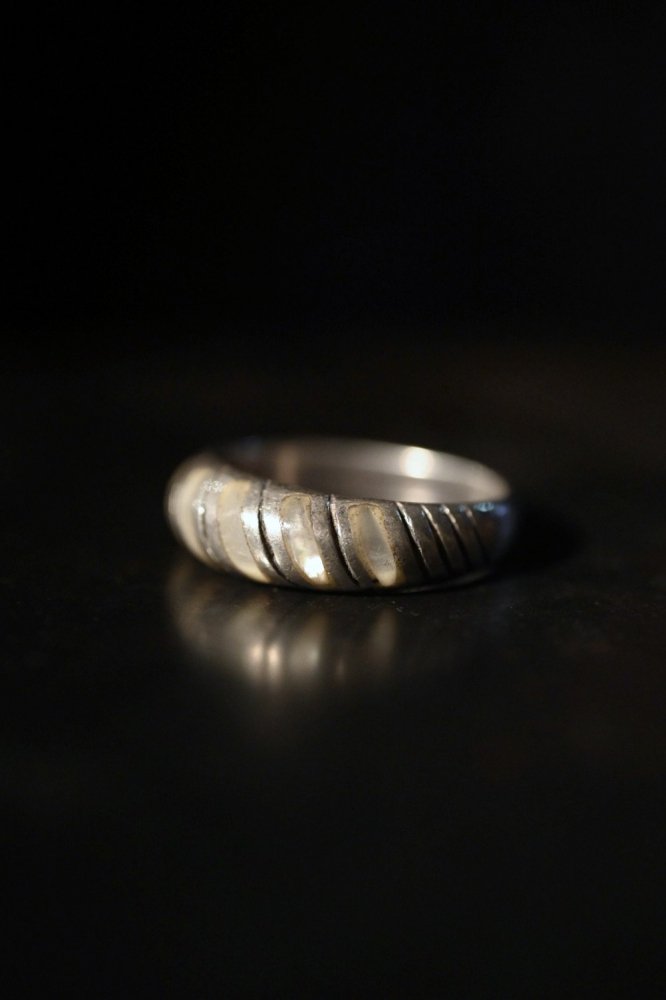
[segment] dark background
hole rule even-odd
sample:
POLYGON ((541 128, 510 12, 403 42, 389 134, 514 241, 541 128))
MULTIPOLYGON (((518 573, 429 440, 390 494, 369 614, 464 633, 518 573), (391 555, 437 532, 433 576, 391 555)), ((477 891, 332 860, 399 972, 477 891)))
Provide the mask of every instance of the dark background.
POLYGON ((664 597, 666 586, 664 410, 664 6, 549 2, 536 4, 425 3, 259 9, 256 5, 157 14, 117 8, 75 19, 31 10, 9 18, 10 79, 5 149, 7 254, 2 381, 5 493, 0 783, 7 879, 6 977, 14 994, 219 996, 659 996, 664 922, 664 597), (523 528, 502 574, 486 583, 443 593, 371 598, 291 593, 216 577, 179 555, 162 520, 165 479, 184 456, 208 443, 250 433, 307 431, 373 436, 450 449, 491 463, 513 481, 524 505, 523 528))
POLYGON ((359 4, 352 14, 331 7, 275 9, 225 5, 216 13, 119 13, 67 21, 56 11, 29 21, 11 80, 15 122, 6 157, 16 177, 7 190, 13 232, 10 322, 19 330, 109 321, 126 336, 127 323, 178 317, 197 328, 203 315, 218 329, 232 322, 268 325, 272 330, 328 322, 343 334, 350 324, 374 325, 387 320, 447 328, 454 321, 558 323, 558 334, 588 325, 659 329, 663 299, 664 13, 661 5, 546 3, 537 4, 359 4))

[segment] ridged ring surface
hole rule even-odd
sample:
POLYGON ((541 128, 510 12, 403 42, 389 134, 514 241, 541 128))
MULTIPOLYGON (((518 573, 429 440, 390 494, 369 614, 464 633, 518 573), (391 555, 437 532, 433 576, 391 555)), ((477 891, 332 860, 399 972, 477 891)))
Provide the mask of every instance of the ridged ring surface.
POLYGON ((427 587, 488 574, 508 547, 515 525, 515 511, 507 481, 484 465, 446 453, 412 446, 336 438, 266 439, 251 438, 192 457, 177 468, 168 485, 166 500, 167 516, 176 537, 200 560, 215 569, 240 574, 261 583, 341 591, 376 590, 427 587))

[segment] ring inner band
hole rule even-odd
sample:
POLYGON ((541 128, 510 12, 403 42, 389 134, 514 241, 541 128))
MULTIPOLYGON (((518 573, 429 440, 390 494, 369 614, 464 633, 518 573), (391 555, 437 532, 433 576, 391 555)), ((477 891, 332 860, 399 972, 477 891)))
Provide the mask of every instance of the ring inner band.
POLYGON ((500 501, 509 497, 510 489, 506 480, 486 466, 457 456, 425 448, 371 441, 316 437, 277 440, 250 438, 225 449, 224 454, 230 462, 257 476, 275 481, 287 487, 343 496, 381 500, 423 503, 444 503, 500 501))

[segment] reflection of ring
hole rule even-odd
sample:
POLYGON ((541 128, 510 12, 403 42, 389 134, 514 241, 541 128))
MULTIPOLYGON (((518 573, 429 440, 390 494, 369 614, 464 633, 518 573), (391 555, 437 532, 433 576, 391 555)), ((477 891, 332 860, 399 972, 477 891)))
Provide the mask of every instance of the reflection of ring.
POLYGON ((439 619, 408 615, 388 600, 370 602, 372 607, 354 608, 343 595, 299 594, 285 589, 253 587, 234 577, 208 573, 200 566, 184 557, 171 568, 167 592, 169 608, 177 633, 194 661, 222 673, 234 674, 260 686, 281 687, 316 683, 363 682, 405 671, 413 664, 442 667, 442 656, 451 657, 457 651, 455 636, 447 643, 445 653, 434 639, 443 626, 439 619))
MULTIPOLYGON (((370 595, 361 603, 349 594, 299 592, 287 588, 257 587, 234 575, 212 573, 183 553, 172 565, 167 581, 166 596, 170 619, 190 666, 210 670, 210 676, 239 678, 259 688, 275 691, 303 690, 313 685, 320 692, 332 686, 408 681, 412 676, 455 671, 476 656, 482 655, 483 634, 461 621, 458 613, 446 617, 432 595, 370 595)), ((504 627, 506 617, 500 614, 507 596, 501 587, 477 596, 490 622, 504 627)))
POLYGON ((508 483, 489 468, 463 458, 422 448, 367 441, 321 438, 270 440, 249 438, 229 446, 222 451, 198 454, 177 469, 167 489, 167 512, 173 531, 182 543, 203 562, 218 569, 239 573, 261 582, 304 587, 347 590, 421 587, 485 575, 503 554, 512 534, 515 518, 508 483))

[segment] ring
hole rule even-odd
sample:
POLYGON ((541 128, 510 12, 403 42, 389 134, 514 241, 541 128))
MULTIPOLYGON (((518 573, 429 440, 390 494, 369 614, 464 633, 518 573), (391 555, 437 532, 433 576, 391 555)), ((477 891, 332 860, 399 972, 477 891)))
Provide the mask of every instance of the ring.
POLYGON ((459 456, 419 447, 362 440, 308 437, 291 439, 247 438, 218 450, 197 454, 178 467, 166 489, 166 514, 176 538, 201 561, 218 570, 239 574, 258 582, 286 586, 343 591, 423 588, 478 578, 491 572, 507 549, 515 528, 515 505, 508 482, 490 468, 459 456))

